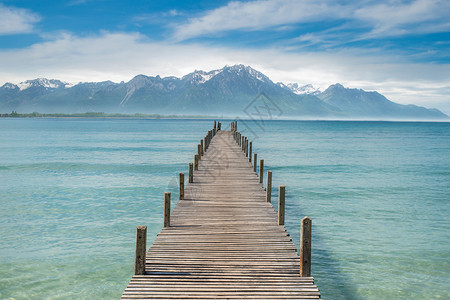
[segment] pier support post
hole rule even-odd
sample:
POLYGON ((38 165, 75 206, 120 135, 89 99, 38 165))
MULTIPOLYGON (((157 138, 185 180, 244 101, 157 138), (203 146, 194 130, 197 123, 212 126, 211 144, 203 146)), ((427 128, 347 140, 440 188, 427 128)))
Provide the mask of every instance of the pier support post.
POLYGON ((198 169, 198 163, 199 159, 198 154, 195 154, 194 157, 194 170, 197 171, 198 169))
POLYGON ((266 200, 267 202, 271 202, 271 196, 272 180, 272 171, 268 171, 267 174, 267 178, 266 195, 266 200))
POLYGON ((216 121, 213 121, 213 129, 216 130, 216 121))
POLYGON ((261 183, 262 185, 263 181, 263 177, 264 163, 264 159, 262 159, 260 160, 259 175, 259 183, 261 183))
POLYGON ((169 192, 165 192, 164 197, 164 227, 170 227, 170 203, 171 193, 169 192))
POLYGON ((201 160, 202 150, 201 151, 201 146, 202 145, 198 144, 198 150, 197 148, 198 152, 197 155, 198 153, 198 159, 201 160))
POLYGON ((253 170, 256 174, 257 166, 257 153, 254 153, 253 164, 253 170))
POLYGON ((179 200, 184 200, 184 173, 179 173, 179 200))
POLYGON ((146 244, 147 230, 147 226, 137 226, 136 231, 136 242, 135 257, 135 261, 134 274, 137 275, 145 275, 145 271, 146 251, 146 244))
POLYGON ((249 145, 249 157, 248 155, 249 159, 250 164, 252 161, 252 142, 250 142, 249 145))
POLYGON ((193 183, 193 163, 189 163, 189 183, 193 183))
POLYGON ((304 217, 301 221, 301 225, 300 248, 300 277, 311 277, 311 228, 312 222, 310 218, 304 217))
POLYGON ((284 225, 285 221, 285 186, 281 185, 283 186, 279 186, 279 190, 278 209, 278 225, 284 225))

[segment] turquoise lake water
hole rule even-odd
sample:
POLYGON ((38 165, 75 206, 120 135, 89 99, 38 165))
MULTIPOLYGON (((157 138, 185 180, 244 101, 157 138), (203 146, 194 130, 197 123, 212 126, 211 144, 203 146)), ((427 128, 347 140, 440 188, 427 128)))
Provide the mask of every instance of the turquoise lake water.
MULTIPOLYGON (((186 172, 200 139, 212 125, 212 121, 199 120, 59 119, 0 119, 0 299, 118 299, 133 274, 135 225, 148 225, 148 242, 153 240, 162 227, 163 193, 170 190, 177 200, 177 173, 186 172)), ((324 299, 450 299, 450 123, 275 121, 260 123, 248 121, 238 123, 238 128, 254 140, 254 151, 265 160, 265 169, 273 171, 273 201, 276 208, 277 185, 286 185, 286 226, 298 247, 299 241, 299 220, 306 215, 313 219, 312 271, 324 299)), ((223 120, 223 126, 228 128, 229 122, 223 120)))

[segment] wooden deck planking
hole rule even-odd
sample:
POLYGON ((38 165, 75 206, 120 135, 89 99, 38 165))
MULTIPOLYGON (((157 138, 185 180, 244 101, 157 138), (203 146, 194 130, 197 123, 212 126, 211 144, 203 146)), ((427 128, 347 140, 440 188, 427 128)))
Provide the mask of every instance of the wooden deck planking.
POLYGON ((248 159, 234 140, 231 132, 218 131, 205 154, 199 162, 198 170, 194 172, 194 182, 185 186, 184 200, 180 200, 171 213, 170 227, 163 228, 148 251, 146 261, 146 275, 133 276, 121 299, 316 299, 321 297, 312 277, 299 277, 299 258, 294 244, 283 226, 277 225, 277 215, 271 203, 266 202, 266 193, 248 159))

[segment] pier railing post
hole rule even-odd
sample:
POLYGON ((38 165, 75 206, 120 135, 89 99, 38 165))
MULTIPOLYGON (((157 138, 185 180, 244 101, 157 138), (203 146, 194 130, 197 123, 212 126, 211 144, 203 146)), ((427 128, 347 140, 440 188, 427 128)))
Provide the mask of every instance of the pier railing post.
POLYGON ((200 141, 200 154, 201 156, 205 153, 203 153, 204 145, 204 141, 202 138, 200 141))
POLYGON ((164 197, 164 227, 170 227, 170 203, 171 193, 169 192, 165 192, 164 197))
POLYGON ((247 158, 248 156, 248 139, 246 136, 245 141, 245 152, 247 158))
POLYGON ((272 171, 268 171, 267 174, 267 178, 266 195, 266 200, 267 202, 271 202, 271 196, 272 180, 272 171))
POLYGON ((136 240, 135 259, 134 274, 137 275, 145 275, 145 271, 146 251, 146 244, 147 230, 147 226, 137 226, 136 231, 136 240))
POLYGON ((260 160, 259 175, 259 183, 261 183, 262 185, 263 181, 263 177, 264 163, 264 159, 262 159, 260 160))
POLYGON ((194 157, 194 170, 197 171, 198 169, 198 163, 199 159, 198 154, 195 154, 194 157))
POLYGON ((201 151, 201 146, 202 145, 198 144, 198 150, 197 148, 198 152, 197 155, 198 153, 198 159, 201 160, 202 150, 201 151))
POLYGON ((249 157, 248 155, 249 159, 250 164, 252 161, 252 142, 250 142, 249 145, 249 157))
POLYGON ((301 221, 301 225, 300 248, 300 277, 311 277, 311 229, 312 223, 311 218, 305 217, 301 221))
POLYGON ((207 134, 204 139, 203 149, 203 153, 205 153, 207 151, 208 143, 208 134, 207 134))
POLYGON ((184 200, 184 173, 179 173, 179 200, 184 200))
POLYGON ((257 166, 257 153, 254 153, 253 164, 253 170, 256 174, 257 166))
POLYGON ((193 163, 189 163, 189 183, 193 183, 193 163))
POLYGON ((279 190, 278 209, 278 225, 284 225, 285 219, 285 186, 281 185, 283 186, 279 186, 279 190))

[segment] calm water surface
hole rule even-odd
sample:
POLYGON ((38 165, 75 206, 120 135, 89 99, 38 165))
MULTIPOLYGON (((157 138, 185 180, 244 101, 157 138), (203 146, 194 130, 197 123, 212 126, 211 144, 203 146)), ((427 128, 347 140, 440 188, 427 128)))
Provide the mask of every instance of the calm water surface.
MULTIPOLYGON (((0 257, 0 299, 118 299, 133 273, 135 225, 148 225, 148 240, 152 241, 161 228, 164 191, 177 194, 177 174, 187 170, 200 139, 212 125, 212 121, 198 120, 26 119, 0 119, 0 257)), ((450 299, 450 123, 342 122, 267 121, 263 123, 242 122, 239 129, 254 140, 254 151, 265 160, 266 168, 273 171, 274 199, 279 185, 286 185, 286 226, 298 247, 299 241, 299 220, 307 214, 313 221, 313 272, 324 299, 450 299)))

